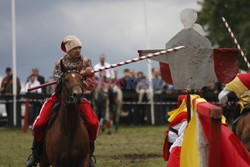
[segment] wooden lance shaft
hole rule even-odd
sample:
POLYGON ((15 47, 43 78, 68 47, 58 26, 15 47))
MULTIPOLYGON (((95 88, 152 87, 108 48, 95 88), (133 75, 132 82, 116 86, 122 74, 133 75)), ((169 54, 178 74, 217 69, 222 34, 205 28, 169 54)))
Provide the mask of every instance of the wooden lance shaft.
POLYGON ((99 69, 93 70, 91 71, 95 73, 98 72, 105 70, 111 69, 114 68, 128 64, 143 60, 150 58, 151 58, 161 55, 177 51, 181 49, 183 49, 186 47, 184 46, 180 46, 176 47, 165 50, 160 51, 155 53, 152 53, 136 58, 125 61, 119 62, 121 63, 114 64, 99 68, 99 69))
POLYGON ((52 82, 45 83, 38 86, 33 87, 28 89, 28 91, 30 91, 35 90, 40 88, 45 87, 56 84, 58 82, 56 81, 50 81, 52 82))
MULTIPOLYGON (((164 50, 154 53, 147 54, 147 55, 132 59, 120 62, 120 63, 110 65, 94 70, 90 71, 93 73, 96 73, 102 71, 114 68, 128 64, 143 60, 165 54, 177 51, 181 49, 183 49, 186 47, 184 46, 179 46, 177 47, 172 48, 165 50, 164 50)), ((44 87, 52 85, 57 83, 57 81, 52 81, 44 84, 38 85, 40 86, 33 87, 27 90, 30 91, 44 87)))

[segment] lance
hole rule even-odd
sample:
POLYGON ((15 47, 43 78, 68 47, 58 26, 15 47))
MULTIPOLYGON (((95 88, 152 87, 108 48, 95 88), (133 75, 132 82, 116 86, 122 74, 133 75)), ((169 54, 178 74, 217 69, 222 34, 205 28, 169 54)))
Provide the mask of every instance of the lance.
POLYGON ((228 31, 237 47, 240 51, 241 55, 243 58, 248 67, 248 69, 250 69, 250 65, 245 55, 238 42, 234 34, 228 24, 225 18, 223 16, 222 19, 228 31))
MULTIPOLYGON (((114 64, 99 68, 100 69, 93 70, 90 72, 95 73, 102 71, 114 68, 125 65, 136 62, 150 58, 151 58, 165 54, 166 54, 177 51, 181 49, 183 49, 186 47, 184 46, 179 46, 165 50, 160 51, 155 53, 151 53, 140 57, 124 61, 120 62, 116 64, 114 64)), ((56 84, 58 82, 56 81, 52 81, 44 84, 38 85, 40 86, 33 87, 27 90, 30 91, 44 87, 56 84)))
POLYGON ((42 84, 41 85, 30 88, 27 90, 30 91, 35 90, 40 88, 45 87, 56 84, 58 82, 56 81, 52 81, 50 82, 49 82, 42 84))

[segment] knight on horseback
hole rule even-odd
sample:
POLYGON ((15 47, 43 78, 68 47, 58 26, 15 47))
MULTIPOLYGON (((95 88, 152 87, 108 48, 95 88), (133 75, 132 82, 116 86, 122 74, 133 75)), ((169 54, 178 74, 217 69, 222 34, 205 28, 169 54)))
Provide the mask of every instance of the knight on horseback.
MULTIPOLYGON (((32 153, 26 162, 26 166, 29 167, 35 166, 39 161, 39 158, 42 152, 43 144, 43 140, 45 136, 45 131, 48 123, 52 114, 53 107, 56 103, 60 101, 61 85, 61 78, 63 74, 60 64, 62 62, 68 70, 76 70, 79 65, 84 66, 80 72, 84 78, 89 77, 84 70, 88 67, 92 67, 91 60, 81 54, 82 44, 80 40, 74 35, 69 35, 64 38, 61 44, 61 49, 67 54, 61 58, 55 65, 54 76, 57 81, 57 86, 55 91, 44 103, 39 114, 33 124, 33 129, 32 127, 34 137, 32 149, 32 153)), ((86 99, 84 99, 80 106, 81 111, 84 116, 87 123, 87 128, 89 136, 90 158, 91 161, 90 164, 91 167, 95 167, 96 160, 93 154, 95 146, 94 143, 96 139, 99 127, 98 119, 95 113, 86 99)), ((94 76, 94 72, 90 75, 94 76)))
POLYGON ((232 81, 225 85, 225 88, 219 93, 218 97, 219 101, 222 105, 226 103, 228 100, 228 99, 227 95, 231 93, 231 92, 235 94, 238 98, 239 100, 234 110, 233 115, 233 122, 232 129, 235 133, 236 126, 239 119, 238 119, 243 112, 245 112, 244 108, 246 108, 246 106, 250 106, 250 73, 240 73, 242 74, 238 74, 232 81))

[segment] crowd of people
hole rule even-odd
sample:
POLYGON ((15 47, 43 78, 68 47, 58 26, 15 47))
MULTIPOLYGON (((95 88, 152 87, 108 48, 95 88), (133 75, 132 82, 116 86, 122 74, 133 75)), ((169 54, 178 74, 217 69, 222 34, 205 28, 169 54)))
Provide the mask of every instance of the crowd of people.
MULTIPOLYGON (((8 126, 13 127, 13 102, 11 102, 13 93, 13 75, 11 67, 7 67, 5 71, 6 74, 1 83, 0 92, 0 94, 8 101, 5 103, 5 107, 8 120, 8 126)), ((41 94, 47 95, 46 89, 45 87, 41 89, 42 88, 30 92, 26 91, 31 87, 38 86, 45 83, 45 79, 43 76, 39 75, 39 69, 37 68, 33 68, 31 73, 27 78, 24 88, 27 95, 31 95, 32 98, 36 97, 36 95, 41 94)), ((28 123, 30 127, 37 116, 39 114, 42 103, 40 102, 30 102, 29 105, 29 118, 28 123)), ((21 128, 21 104, 19 101, 17 104, 17 126, 21 128)), ((17 96, 20 95, 21 89, 21 83, 19 77, 17 77, 16 80, 17 86, 16 84, 17 96)))
MULTIPOLYGON (((107 70, 96 73, 96 85, 98 85, 98 82, 109 82, 109 87, 110 88, 114 88, 110 85, 117 85, 121 89, 123 96, 123 110, 126 114, 126 117, 120 119, 120 124, 139 125, 144 125, 151 124, 151 112, 150 104, 151 100, 154 102, 167 102, 165 103, 172 101, 168 97, 172 96, 176 97, 183 92, 175 90, 173 85, 165 82, 161 77, 161 73, 159 68, 152 68, 152 80, 149 80, 142 71, 136 71, 132 69, 124 69, 122 77, 118 79, 118 71, 111 69, 107 70), (109 79, 113 80, 110 83, 109 79)), ((32 87, 38 86, 45 83, 45 78, 39 74, 39 68, 33 68, 31 74, 27 78, 25 85, 25 90, 27 95, 31 97, 35 97, 40 94, 45 95, 49 95, 53 93, 55 86, 45 87, 28 92, 27 90, 32 87)), ((174 108, 176 105, 160 104, 155 104, 154 109, 155 125, 164 125, 167 121, 167 112, 174 108)), ((6 76, 2 81, 0 91, 1 95, 13 95, 12 88, 12 70, 8 67, 6 70, 6 76)), ((38 101, 39 102, 31 102, 29 105, 29 126, 33 125, 33 122, 39 113, 42 103, 38 101)), ((201 92, 216 98, 213 100, 217 101, 216 96, 221 89, 221 84, 214 83, 209 86, 201 90, 203 91, 201 92)), ((94 67, 94 69, 98 69, 102 67, 110 65, 106 60, 106 55, 102 53, 99 57, 99 62, 94 67)), ((13 103, 6 103, 6 110, 9 120, 12 120, 13 112, 13 108, 12 110, 13 103)), ((86 91, 85 95, 91 102, 92 96, 92 89, 86 91)), ((21 89, 20 79, 17 76, 17 94, 19 94, 21 89)), ((21 110, 20 105, 19 106, 19 110, 21 110)), ((193 92, 196 93, 202 93, 200 92, 193 92)), ((98 87, 101 89, 104 87, 98 87)))

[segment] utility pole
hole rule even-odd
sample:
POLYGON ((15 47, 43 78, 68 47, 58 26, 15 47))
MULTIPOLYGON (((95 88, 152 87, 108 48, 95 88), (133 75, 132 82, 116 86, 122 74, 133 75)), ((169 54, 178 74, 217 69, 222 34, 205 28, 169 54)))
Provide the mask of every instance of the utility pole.
POLYGON ((16 66, 16 23, 15 16, 16 18, 15 9, 15 0, 12 0, 11 2, 11 6, 12 22, 12 65, 13 75, 12 73, 13 81, 13 123, 15 127, 16 125, 17 107, 16 103, 17 89, 17 83, 16 66))
MULTIPOLYGON (((147 14, 146 0, 143 0, 144 12, 145 28, 145 33, 146 45, 146 49, 149 49, 150 47, 149 37, 148 33, 148 29, 147 14)), ((152 97, 148 97, 150 98, 150 102, 151 116, 151 122, 153 126, 155 123, 154 111, 153 90, 152 85, 153 87, 153 83, 151 83, 149 87, 150 95, 152 97)), ((151 60, 147 59, 148 62, 147 63, 148 78, 150 82, 154 81, 152 79, 152 74, 151 70, 152 68, 151 64, 151 60)))

